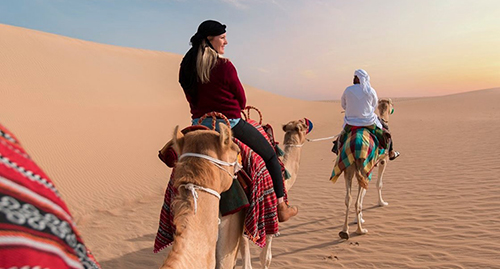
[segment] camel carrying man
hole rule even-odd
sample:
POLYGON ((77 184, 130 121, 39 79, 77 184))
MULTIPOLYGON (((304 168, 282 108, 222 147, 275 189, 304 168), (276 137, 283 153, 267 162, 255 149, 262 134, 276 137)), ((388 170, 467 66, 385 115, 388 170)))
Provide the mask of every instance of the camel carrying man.
MULTIPOLYGON (((367 127, 371 126, 375 127, 375 134, 381 143, 383 148, 385 148, 383 130, 388 131, 388 125, 381 122, 379 118, 375 112, 378 105, 378 97, 376 91, 371 86, 370 81, 370 77, 366 71, 362 69, 359 69, 354 72, 353 84, 345 89, 341 99, 341 103, 342 107, 345 111, 343 130, 339 136, 339 138, 333 142, 334 145, 331 151, 338 155, 338 145, 340 140, 342 142, 346 132, 346 126, 367 127)), ((393 160, 399 157, 400 153, 393 150, 392 137, 389 146, 389 159, 393 160)))

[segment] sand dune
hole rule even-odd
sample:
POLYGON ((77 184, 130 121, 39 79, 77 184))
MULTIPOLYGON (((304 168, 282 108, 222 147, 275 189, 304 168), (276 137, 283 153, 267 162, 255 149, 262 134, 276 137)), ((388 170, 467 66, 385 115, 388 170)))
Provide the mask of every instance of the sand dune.
MULTIPOLYGON (((30 154, 54 181, 76 219, 84 239, 104 268, 156 268, 162 261, 167 253, 153 254, 152 250, 165 188, 171 171, 157 159, 157 152, 170 137, 175 125, 186 126, 190 123, 188 107, 177 81, 177 74, 181 55, 106 45, 0 24, 0 121, 16 134, 30 154)), ((300 207, 300 215, 280 227, 282 235, 273 242, 273 268, 500 268, 500 225, 500 193, 497 182, 499 171, 500 89, 491 89, 446 96, 427 98, 395 99, 395 112, 390 121, 396 147, 403 155, 390 164, 385 174, 384 197, 390 206, 382 208, 376 206, 375 184, 371 183, 364 204, 367 235, 353 237, 347 242, 338 238, 344 216, 344 182, 342 177, 335 185, 328 181, 335 157, 330 151, 331 141, 308 142, 304 147, 298 181, 289 194, 292 203, 300 207)), ((244 81, 249 105, 257 106, 264 114, 264 122, 273 124, 279 142, 283 135, 279 125, 305 116, 314 122, 314 129, 309 138, 319 138, 334 135, 339 131, 342 121, 340 103, 303 101, 280 96, 251 87, 251 81, 244 81)), ((258 265, 258 247, 252 246, 254 267, 258 265)))

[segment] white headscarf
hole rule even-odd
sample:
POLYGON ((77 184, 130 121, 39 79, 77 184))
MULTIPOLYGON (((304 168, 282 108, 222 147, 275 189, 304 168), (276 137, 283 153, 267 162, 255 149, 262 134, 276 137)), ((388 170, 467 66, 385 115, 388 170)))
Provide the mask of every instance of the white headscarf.
POLYGON ((360 86, 362 87, 363 91, 365 94, 369 94, 372 90, 370 82, 370 77, 366 71, 362 69, 359 69, 355 71, 354 75, 357 76, 360 82, 360 86))

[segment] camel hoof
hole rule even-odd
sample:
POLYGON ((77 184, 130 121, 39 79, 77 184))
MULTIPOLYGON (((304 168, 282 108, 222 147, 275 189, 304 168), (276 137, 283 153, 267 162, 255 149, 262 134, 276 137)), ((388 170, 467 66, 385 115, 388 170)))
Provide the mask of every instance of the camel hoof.
POLYGON ((355 232, 359 235, 363 235, 368 233, 368 230, 367 229, 363 229, 359 230, 359 229, 355 232))
POLYGON ((388 206, 389 203, 384 201, 379 201, 379 203, 378 203, 380 207, 388 206))
POLYGON ((343 239, 348 240, 349 238, 349 233, 342 231, 340 232, 339 233, 339 237, 343 239))

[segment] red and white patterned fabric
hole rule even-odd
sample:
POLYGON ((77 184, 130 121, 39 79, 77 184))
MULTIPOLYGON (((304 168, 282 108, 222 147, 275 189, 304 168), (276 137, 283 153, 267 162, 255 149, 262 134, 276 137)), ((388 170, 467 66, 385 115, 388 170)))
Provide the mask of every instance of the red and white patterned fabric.
POLYGON ((49 178, 29 156, 12 133, 0 124, 0 268, 55 268, 60 269, 73 268, 96 269, 100 266, 84 243, 77 229, 73 219, 65 203, 61 198, 55 186, 49 178))

